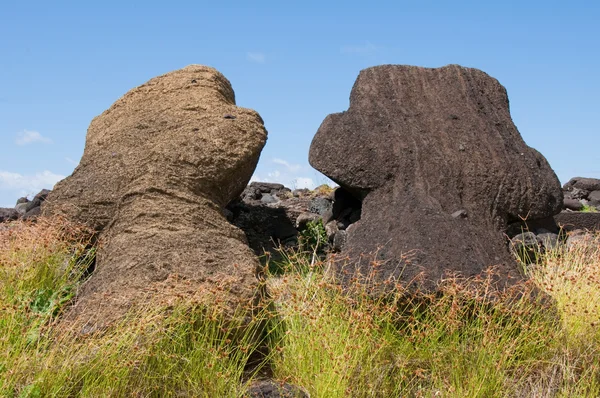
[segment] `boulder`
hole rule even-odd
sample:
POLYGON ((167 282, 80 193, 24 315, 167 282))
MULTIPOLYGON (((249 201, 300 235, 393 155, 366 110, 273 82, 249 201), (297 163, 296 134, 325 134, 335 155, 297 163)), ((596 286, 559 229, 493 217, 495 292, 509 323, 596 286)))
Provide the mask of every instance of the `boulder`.
MULTIPOLYGON (((326 175, 361 202, 361 218, 350 226, 340 258, 347 257, 362 275, 371 275, 373 260, 380 264, 378 277, 398 279, 409 285, 418 275, 424 288, 432 288, 447 274, 459 274, 465 277, 480 275, 492 267, 499 273, 498 286, 507 286, 522 279, 503 233, 508 224, 523 219, 547 218, 562 209, 562 193, 559 181, 546 160, 540 153, 526 145, 511 119, 506 90, 499 82, 480 70, 453 65, 433 69, 409 66, 384 65, 361 71, 353 87, 348 111, 327 116, 316 133, 310 148, 309 161, 312 166, 326 175), (460 211, 468 217, 452 217, 460 211)), ((337 260, 333 269, 342 270, 345 264, 337 260)))
POLYGON ((563 204, 563 208, 575 211, 579 211, 583 209, 583 205, 580 200, 574 199, 564 198, 563 204))
POLYGON ((590 192, 588 196, 588 200, 591 202, 600 202, 600 190, 596 190, 591 192, 590 192))
POLYGON ((35 196, 32 201, 28 202, 27 201, 26 213, 30 213, 33 209, 41 207, 42 203, 46 200, 51 191, 47 189, 43 189, 37 194, 35 196))
POLYGON ((242 193, 252 175, 267 137, 261 117, 255 111, 235 106, 234 92, 229 81, 215 69, 199 65, 191 65, 155 78, 127 93, 102 114, 93 119, 88 130, 83 157, 72 175, 59 182, 44 203, 43 214, 62 214, 75 221, 86 223, 98 232, 100 241, 95 271, 80 293, 70 315, 94 323, 107 323, 123 314, 133 303, 156 300, 166 301, 183 296, 213 303, 220 302, 229 305, 251 301, 257 292, 258 282, 256 276, 258 261, 248 246, 244 233, 226 221, 222 208, 242 193))
POLYGON ((557 223, 560 227, 567 231, 581 230, 596 231, 600 231, 600 212, 562 212, 554 216, 557 223))
POLYGON ((600 190, 600 179, 579 177, 574 177, 566 183, 563 187, 564 190, 571 191, 577 189, 590 192, 591 191, 600 190))
POLYGON ((17 220, 19 216, 19 213, 13 208, 0 208, 0 223, 10 221, 17 220))

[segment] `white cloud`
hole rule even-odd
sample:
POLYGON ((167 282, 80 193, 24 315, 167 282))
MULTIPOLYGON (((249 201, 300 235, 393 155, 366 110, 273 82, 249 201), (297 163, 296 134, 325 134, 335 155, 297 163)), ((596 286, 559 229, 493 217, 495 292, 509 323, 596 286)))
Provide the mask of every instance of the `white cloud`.
POLYGON ((349 45, 341 47, 341 52, 345 54, 350 54, 359 55, 363 56, 375 53, 380 49, 369 41, 365 41, 363 44, 357 45, 349 45))
POLYGON ((39 132, 35 131, 24 130, 24 131, 18 133, 15 142, 16 144, 21 146, 30 144, 38 142, 43 143, 51 143, 52 141, 51 139, 42 136, 39 132))
POLYGON ((304 188, 313 189, 315 188, 315 184, 312 178, 304 177, 299 177, 294 180, 294 188, 297 189, 302 189, 304 188))
POLYGON ((270 172, 267 174, 269 178, 275 178, 275 179, 280 177, 281 176, 281 172, 278 170, 274 170, 276 171, 270 172))
POLYGON ((248 60, 257 63, 264 64, 266 61, 266 57, 264 53, 258 52, 247 52, 246 56, 248 60))
POLYGON ((0 197, 3 202, 13 202, 13 207, 17 197, 29 196, 33 196, 43 189, 52 189, 57 182, 65 178, 65 176, 53 173, 47 170, 31 175, 24 175, 0 170, 0 197))
POLYGON ((285 166, 290 172, 295 172, 299 171, 302 167, 301 165, 297 164, 291 164, 288 162, 282 159, 278 158, 274 158, 271 162, 285 166))
POLYGON ((69 157, 65 157, 65 160, 70 164, 77 166, 80 163, 74 160, 69 157))

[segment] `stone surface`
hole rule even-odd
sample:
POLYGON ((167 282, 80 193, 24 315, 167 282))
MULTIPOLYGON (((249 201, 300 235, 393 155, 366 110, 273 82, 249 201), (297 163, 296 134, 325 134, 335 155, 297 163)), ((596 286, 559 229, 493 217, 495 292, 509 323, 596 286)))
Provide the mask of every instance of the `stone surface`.
POLYGON ((571 199, 565 198, 564 201, 564 206, 562 206, 566 209, 569 209, 575 211, 580 211, 583 207, 583 205, 579 200, 575 199, 571 199))
POLYGON ((562 212, 554 216, 557 224, 566 230, 571 231, 579 229, 581 230, 600 231, 600 212, 593 213, 589 212, 562 212))
POLYGON ((23 203, 18 203, 15 207, 15 209, 18 213, 19 215, 23 215, 27 212, 28 202, 21 202, 23 203))
POLYGON ((46 199, 51 191, 47 189, 44 189, 37 194, 36 194, 32 201, 28 202, 27 201, 26 213, 27 213, 36 208, 39 208, 46 199))
POLYGON ((98 252, 95 273, 83 288, 71 315, 105 323, 122 314, 132 304, 140 300, 158 299, 165 300, 180 295, 213 301, 216 294, 222 302, 250 301, 256 294, 258 284, 255 274, 259 263, 248 246, 243 232, 229 223, 223 215, 223 207, 242 193, 254 170, 267 136, 261 117, 254 111, 236 106, 234 92, 228 80, 215 69, 199 65, 192 65, 155 78, 131 90, 90 123, 83 158, 72 175, 58 183, 43 205, 44 214, 63 214, 75 221, 84 222, 98 231, 102 243, 98 252))
POLYGON ((591 202, 600 202, 600 190, 596 190, 591 192, 590 192, 588 196, 588 200, 591 202))
POLYGON ((12 221, 18 219, 19 215, 19 214, 15 209, 9 208, 0 208, 0 224, 1 222, 12 221))
POLYGON ((501 275, 498 284, 503 285, 521 279, 514 258, 509 252, 503 233, 508 223, 524 218, 535 219, 547 217, 559 212, 562 206, 562 193, 559 181, 543 156, 525 144, 510 117, 507 92, 499 82, 481 71, 455 65, 434 69, 406 66, 386 65, 362 70, 353 87, 348 111, 327 116, 314 137, 309 154, 309 163, 362 202, 361 219, 350 226, 343 251, 365 276, 370 273, 372 259, 382 263, 380 278, 395 277, 407 283, 423 272, 426 285, 433 286, 447 273, 458 273, 467 277, 479 275, 493 265, 501 275), (452 213, 464 209, 469 217, 452 218, 452 213))
POLYGON ((564 190, 571 191, 577 189, 588 191, 600 190, 600 179, 579 177, 574 177, 566 183, 563 187, 564 190))
POLYGON ((524 232, 519 234, 512 238, 510 243, 511 249, 516 256, 520 257, 521 261, 526 264, 529 264, 535 261, 537 255, 540 251, 540 243, 535 233, 531 232, 524 232))

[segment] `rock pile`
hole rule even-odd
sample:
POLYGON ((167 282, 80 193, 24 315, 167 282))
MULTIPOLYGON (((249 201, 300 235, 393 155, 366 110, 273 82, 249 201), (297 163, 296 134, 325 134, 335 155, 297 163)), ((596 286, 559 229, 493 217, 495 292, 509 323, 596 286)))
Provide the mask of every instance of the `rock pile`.
POLYGON ((564 202, 563 211, 559 214, 555 216, 556 222, 564 229, 568 231, 583 230, 600 230, 600 179, 576 177, 568 181, 563 187, 564 202))
POLYGON ((72 175, 58 183, 44 204, 43 214, 62 214, 73 220, 85 223, 97 230, 101 241, 94 274, 84 286, 70 316, 93 323, 106 323, 123 314, 132 304, 144 300, 168 300, 183 294, 187 297, 232 304, 243 302, 250 303, 256 295, 259 285, 256 276, 258 261, 248 246, 243 232, 228 223, 223 214, 224 207, 242 193, 254 170, 267 137, 262 119, 255 111, 237 107, 233 90, 228 80, 215 69, 199 65, 193 65, 155 78, 129 92, 91 122, 82 159, 72 175))
POLYGON ((239 197, 228 205, 225 211, 225 215, 230 222, 245 232, 249 245, 258 256, 262 256, 266 252, 274 255, 280 246, 291 248, 298 246, 298 233, 304 229, 309 221, 327 218, 333 206, 330 187, 322 186, 313 191, 306 189, 300 189, 292 190, 280 184, 261 182, 252 182, 239 197))
POLYGON ((19 219, 28 220, 34 220, 41 212, 41 206, 51 191, 46 189, 43 189, 30 201, 26 196, 18 199, 14 208, 0 208, 0 222, 11 221, 19 219))
MULTIPOLYGON (((363 276, 371 275, 376 264, 381 279, 394 278, 408 284, 420 277, 423 288, 430 288, 447 275, 457 273, 466 277, 480 275, 493 266, 499 274, 499 287, 521 280, 514 258, 508 249, 504 232, 509 224, 522 218, 533 220, 551 217, 562 209, 562 194, 558 179, 542 155, 525 144, 510 117, 506 90, 497 81, 481 71, 454 65, 434 69, 406 66, 386 65, 365 69, 359 75, 351 93, 349 110, 329 115, 318 129, 310 148, 309 163, 339 185, 361 204, 361 218, 347 229, 346 241, 340 257, 349 259, 363 276)), ((334 268, 346 271, 343 261, 336 261, 334 268)))

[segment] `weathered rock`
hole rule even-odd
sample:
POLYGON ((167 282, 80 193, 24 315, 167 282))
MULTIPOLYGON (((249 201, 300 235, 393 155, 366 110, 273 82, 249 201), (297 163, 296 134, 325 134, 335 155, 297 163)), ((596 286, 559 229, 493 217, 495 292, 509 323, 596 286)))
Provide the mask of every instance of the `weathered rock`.
POLYGON ((22 197, 17 200, 16 205, 17 205, 24 203, 28 203, 29 201, 30 200, 26 197, 22 197))
POLYGON ((556 223, 554 217, 550 216, 549 217, 533 220, 528 219, 526 220, 520 220, 509 224, 506 230, 506 235, 510 238, 514 237, 514 236, 523 232, 533 232, 537 234, 549 232, 559 234, 559 227, 556 223))
POLYGON ((590 192, 587 198, 591 202, 600 202, 600 190, 597 190, 590 192))
POLYGON ((228 208, 233 214, 231 223, 245 232, 250 248, 259 256, 263 256, 265 252, 275 253, 277 248, 286 242, 296 238, 298 233, 294 225, 293 216, 286 212, 286 209, 278 206, 269 206, 259 201, 252 203, 238 201, 230 204, 228 208))
POLYGON ((304 212, 299 215, 296 220, 296 228, 301 231, 305 229, 307 224, 310 222, 320 219, 320 217, 318 214, 310 212, 304 212))
POLYGON ((536 235, 537 240, 542 246, 543 250, 553 250, 557 248, 560 244, 559 235, 554 233, 548 232, 544 232, 536 235))
POLYGON ((565 198, 563 202, 563 206, 565 209, 569 209, 575 211, 580 211, 583 207, 583 205, 580 200, 575 199, 571 199, 565 198))
POLYGON ((372 260, 383 261, 380 278, 395 277, 407 283, 423 272, 426 286, 434 286, 446 273, 458 273, 466 277, 478 275, 494 265, 499 274, 499 285, 507 285, 521 279, 515 260, 509 252, 503 233, 508 223, 524 218, 535 219, 551 216, 562 209, 562 193, 558 179, 542 155, 525 144, 510 117, 507 93, 503 86, 482 71, 453 65, 435 69, 406 66, 385 65, 362 70, 351 92, 349 109, 345 112, 329 115, 322 123, 311 144, 308 162, 362 202, 361 218, 348 229, 347 241, 342 253, 358 264, 362 275, 370 275, 372 260), (468 213, 468 218, 453 218, 452 214, 462 208, 468 213))
POLYGON ((261 202, 268 204, 272 203, 276 203, 279 201, 277 197, 273 195, 269 194, 263 194, 261 198, 261 202))
POLYGON ((600 190, 600 179, 579 177, 574 177, 565 184, 562 188, 568 191, 572 191, 576 189, 584 190, 589 192, 591 191, 600 190))
POLYGON ((328 238, 330 242, 332 242, 335 235, 339 230, 339 228, 336 221, 331 221, 325 225, 325 231, 328 238))
POLYGON ((568 231, 578 230, 600 231, 600 212, 593 213, 591 212, 562 212, 554 216, 555 219, 558 225, 568 231))
POLYGON ((510 246, 514 254, 519 257, 524 264, 529 264, 535 261, 538 254, 541 250, 537 237, 533 232, 524 232, 512 238, 510 246))
POLYGON ((107 322, 121 315, 131 305, 141 300, 165 300, 182 295, 215 302, 215 295, 224 303, 249 302, 256 295, 258 283, 255 274, 259 262, 248 246, 243 232, 226 221, 222 211, 224 206, 242 193, 255 168, 267 135, 262 119, 255 111, 237 107, 233 90, 228 80, 215 69, 197 64, 155 78, 127 93, 89 125, 83 157, 72 175, 58 183, 44 204, 44 214, 65 214, 71 220, 84 222, 98 231, 103 242, 98 251, 95 273, 85 285, 71 314, 79 319, 90 318, 90 322, 107 322))
POLYGON ((341 252, 344 247, 346 243, 347 237, 348 234, 346 230, 338 230, 340 231, 336 232, 333 238, 332 248, 334 252, 341 252))
POLYGON ((332 203, 329 199, 322 197, 318 197, 313 199, 310 203, 309 207, 309 211, 320 215, 324 215, 328 210, 329 212, 332 208, 332 203))
POLYGON ((572 187, 566 189, 563 188, 563 193, 564 199, 572 199, 579 200, 586 199, 590 192, 586 190, 572 187))
POLYGON ((47 189, 44 189, 37 194, 36 194, 32 201, 28 202, 27 201, 26 213, 27 213, 36 208, 39 208, 46 199, 51 191, 47 189))
POLYGON ((27 211, 28 203, 30 202, 20 202, 22 203, 18 203, 15 207, 16 212, 17 211, 19 215, 24 215, 27 211))
POLYGON ((41 213, 41 207, 37 206, 39 207, 34 207, 25 213, 22 217, 23 220, 33 220, 37 218, 41 213))
POLYGON ((15 209, 11 208, 0 208, 0 223, 8 221, 18 220, 19 214, 15 209))

